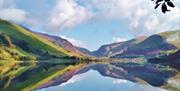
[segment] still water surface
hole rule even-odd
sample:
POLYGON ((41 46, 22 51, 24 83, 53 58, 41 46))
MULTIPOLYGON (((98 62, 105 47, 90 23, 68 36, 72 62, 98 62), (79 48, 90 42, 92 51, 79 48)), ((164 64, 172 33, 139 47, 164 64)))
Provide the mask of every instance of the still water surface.
POLYGON ((79 74, 78 74, 74 76, 66 82, 61 84, 57 86, 51 86, 53 87, 44 88, 36 91, 168 91, 163 89, 162 89, 148 85, 144 85, 136 83, 131 82, 131 81, 120 79, 113 78, 109 77, 102 76, 98 71, 92 70, 90 70, 85 73, 79 74))

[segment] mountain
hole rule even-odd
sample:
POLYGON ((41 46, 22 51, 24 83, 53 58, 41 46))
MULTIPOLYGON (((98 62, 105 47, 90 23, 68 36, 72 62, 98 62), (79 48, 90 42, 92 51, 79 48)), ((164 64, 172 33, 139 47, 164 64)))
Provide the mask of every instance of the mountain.
MULTIPOLYGON (((35 88, 39 86, 39 84, 45 83, 49 81, 48 80, 58 76, 71 69, 73 67, 69 65, 72 65, 77 64, 81 61, 86 59, 91 60, 77 53, 72 52, 67 50, 53 42, 35 33, 30 31, 18 24, 0 19, 0 91, 30 91, 35 88)), ((63 43, 67 45, 68 43, 67 41, 64 43, 65 39, 61 42, 63 43)), ((72 46, 71 43, 70 46, 72 46)))
POLYGON ((153 35, 148 37, 139 37, 128 41, 116 43, 105 45, 104 45, 97 50, 92 53, 94 56, 103 57, 103 56, 115 58, 130 57, 148 56, 153 56, 157 54, 162 54, 172 50, 175 50, 180 48, 180 30, 176 30, 178 31, 171 31, 158 34, 153 35))
POLYGON ((61 47, 70 52, 75 53, 80 55, 84 55, 83 52, 82 52, 75 47, 75 46, 65 39, 62 38, 57 36, 45 34, 46 33, 33 32, 40 36, 48 40, 61 47))
POLYGON ((90 52, 88 49, 80 47, 75 47, 85 55, 88 56, 92 56, 91 50, 90 52))
MULTIPOLYGON (((13 54, 19 55, 30 56, 40 59, 55 58, 60 57, 75 56, 79 56, 80 58, 80 55, 75 53, 70 52, 66 50, 61 47, 56 45, 50 41, 41 37, 36 34, 29 31, 17 24, 3 20, 0 20, 0 31, 1 37, 5 36, 3 37, 7 40, 3 43, 1 41, 1 49, 6 51, 7 53, 7 49, 12 50, 10 51, 15 50, 13 54), (7 44, 10 46, 8 46, 4 44, 8 41, 10 41, 11 42, 7 44)), ((10 54, 12 54, 11 52, 10 54)))
POLYGON ((126 50, 127 50, 128 47, 135 45, 135 44, 140 42, 143 41, 144 37, 140 38, 138 38, 123 42, 114 43, 101 46, 97 51, 92 52, 92 55, 100 57, 105 56, 112 56, 116 54, 120 54, 126 50))

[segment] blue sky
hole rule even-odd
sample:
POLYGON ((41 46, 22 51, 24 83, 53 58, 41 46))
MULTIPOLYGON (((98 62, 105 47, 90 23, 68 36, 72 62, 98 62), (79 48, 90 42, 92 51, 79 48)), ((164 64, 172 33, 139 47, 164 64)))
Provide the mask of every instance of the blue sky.
POLYGON ((75 27, 74 28, 67 31, 63 31, 61 34, 66 36, 69 37, 70 37, 83 41, 85 45, 84 46, 91 49, 96 49, 101 46, 102 46, 102 44, 112 43, 118 40, 115 40, 115 38, 119 38, 119 37, 123 39, 123 38, 126 39, 132 39, 134 36, 130 33, 128 31, 124 31, 127 30, 126 25, 116 20, 109 20, 111 21, 90 23, 81 24, 75 27))
POLYGON ((152 34, 171 30, 180 29, 180 2, 177 0, 172 0, 175 4, 175 8, 171 9, 171 12, 164 14, 159 10, 161 9, 154 10, 154 3, 149 0, 106 0, 0 0, 0 18, 16 22, 32 29, 35 31, 43 32, 63 37, 70 41, 73 45, 84 47, 90 50, 94 50, 98 49, 101 45, 128 40, 138 36, 147 36, 152 34))

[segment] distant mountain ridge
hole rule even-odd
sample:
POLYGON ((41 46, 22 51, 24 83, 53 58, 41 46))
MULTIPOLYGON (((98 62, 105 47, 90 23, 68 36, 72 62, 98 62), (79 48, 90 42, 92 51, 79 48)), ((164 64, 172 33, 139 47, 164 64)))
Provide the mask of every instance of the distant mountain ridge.
POLYGON ((85 48, 79 47, 75 47, 85 55, 88 56, 92 56, 92 52, 85 48))
POLYGON ((75 53, 82 55, 86 56, 85 55, 85 54, 79 50, 78 51, 78 47, 75 46, 67 40, 63 38, 62 38, 59 36, 47 34, 46 33, 36 32, 24 26, 20 25, 21 26, 27 30, 38 35, 39 36, 46 39, 55 44, 61 47, 70 52, 75 53))
POLYGON ((114 58, 129 57, 144 56, 148 56, 155 55, 159 53, 161 53, 167 51, 176 50, 180 48, 180 30, 175 30, 177 31, 170 31, 157 34, 149 36, 150 37, 140 37, 132 39, 127 41, 115 43, 105 45, 101 46, 98 50, 95 51, 90 53, 90 55, 96 56, 99 57, 110 57, 114 58))
POLYGON ((43 33, 35 32, 35 33, 48 40, 60 46, 66 50, 70 52, 76 53, 81 55, 85 55, 79 50, 72 44, 67 40, 62 38, 58 36, 51 35, 43 33))
POLYGON ((133 39, 128 41, 115 43, 110 44, 101 46, 98 50, 93 52, 92 54, 100 57, 103 56, 111 56, 116 54, 120 54, 126 50, 127 50, 128 47, 133 45, 143 40, 144 38, 140 39, 133 39))
MULTIPOLYGON (((170 31, 152 35, 148 37, 144 36, 135 38, 127 41, 115 43, 105 45, 101 46, 98 50, 94 51, 89 51, 88 49, 75 46, 65 39, 61 38, 62 37, 47 34, 43 33, 35 32, 34 33, 44 38, 61 47, 70 52, 76 53, 82 55, 100 57, 107 57, 116 58, 129 57, 148 56, 155 56, 156 54, 160 54, 163 52, 168 51, 175 50, 180 48, 180 42, 177 40, 180 40, 180 30, 176 30, 178 31, 170 31)), ((30 31, 32 32, 31 29, 30 31)))
POLYGON ((180 48, 180 30, 164 32, 162 33, 152 35, 148 37, 144 36, 142 37, 138 37, 127 41, 115 43, 105 45, 101 46, 98 50, 94 51, 89 51, 88 49, 77 47, 75 46, 65 39, 61 38, 62 37, 47 34, 38 32, 34 32, 29 29, 25 27, 22 28, 24 28, 35 34, 39 37, 41 37, 49 41, 55 45, 61 47, 67 51, 68 52, 78 54, 84 56, 88 56, 103 57, 120 58, 133 57, 146 56, 150 57, 151 56, 155 56, 158 54, 162 54, 167 52, 168 51, 176 50, 180 48))

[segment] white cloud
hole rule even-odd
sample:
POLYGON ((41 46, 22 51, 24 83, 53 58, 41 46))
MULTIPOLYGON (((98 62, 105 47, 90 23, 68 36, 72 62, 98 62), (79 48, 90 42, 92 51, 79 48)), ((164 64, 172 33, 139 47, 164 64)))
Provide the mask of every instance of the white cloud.
POLYGON ((15 3, 14 0, 0 0, 0 9, 5 8, 11 7, 15 7, 15 3))
POLYGON ((22 22, 26 21, 27 17, 27 14, 29 14, 25 11, 20 9, 12 8, 5 8, 7 9, 2 9, 0 12, 0 17, 1 19, 13 21, 18 22, 22 22))
POLYGON ((154 87, 150 85, 144 85, 136 83, 137 84, 135 84, 127 91, 168 91, 170 90, 166 90, 158 87, 154 87))
POLYGON ((48 27, 50 30, 55 29, 53 30, 59 29, 61 30, 65 28, 69 28, 74 26, 87 20, 91 18, 92 14, 92 13, 82 6, 78 4, 73 0, 58 0, 57 3, 51 12, 50 12, 51 14, 49 18, 49 22, 48 27))
POLYGON ((113 37, 113 41, 116 42, 120 42, 127 41, 127 39, 119 37, 113 37))
POLYGON ((136 36, 147 35, 148 35, 169 30, 179 29, 180 27, 180 2, 177 2, 180 0, 173 0, 174 3, 176 7, 170 10, 172 11, 164 15, 161 11, 161 7, 156 10, 154 8, 154 3, 150 0, 91 0, 87 1, 77 0, 82 3, 83 3, 86 8, 90 9, 95 12, 96 17, 100 18, 104 18, 100 20, 109 19, 118 19, 121 21, 126 21, 128 25, 129 31, 136 36))
POLYGON ((86 48, 85 44, 81 41, 76 39, 71 38, 64 36, 59 36, 62 38, 67 40, 73 44, 74 46, 79 47, 86 48))
POLYGON ((144 27, 145 25, 145 28, 149 31, 153 31, 155 29, 157 29, 155 28, 159 26, 159 18, 158 20, 157 16, 150 16, 148 20, 146 21, 144 27))
MULTIPOLYGON (((173 30, 178 29, 180 28, 180 4, 179 0, 173 0, 174 3, 176 7, 172 9, 170 13, 164 14, 162 13, 160 7, 156 10, 154 9, 154 5, 152 1, 150 0, 55 0, 55 4, 50 11, 42 11, 43 16, 42 17, 38 16, 29 16, 32 18, 27 20, 27 15, 29 15, 29 13, 28 13, 22 9, 19 9, 16 7, 15 0, 0 0, 0 17, 6 18, 4 19, 11 20, 21 22, 25 21, 41 27, 46 27, 47 31, 48 29, 50 33, 58 32, 58 30, 63 30, 67 28, 71 28, 77 25, 93 19, 94 20, 96 20, 92 22, 100 21, 104 21, 112 19, 116 19, 123 23, 125 22, 127 26, 127 30, 136 36, 144 35, 148 35, 152 34, 169 30, 173 30), (7 12, 9 11, 13 11, 11 12, 7 12)), ((44 9, 45 4, 41 7, 44 9)))
POLYGON ((115 79, 113 82, 113 84, 117 84, 128 83, 128 81, 127 80, 119 79, 115 79))
POLYGON ((0 18, 6 20, 8 20, 18 22, 25 22, 27 19, 27 15, 29 13, 24 10, 16 8, 16 5, 14 0, 0 0, 0 18))

